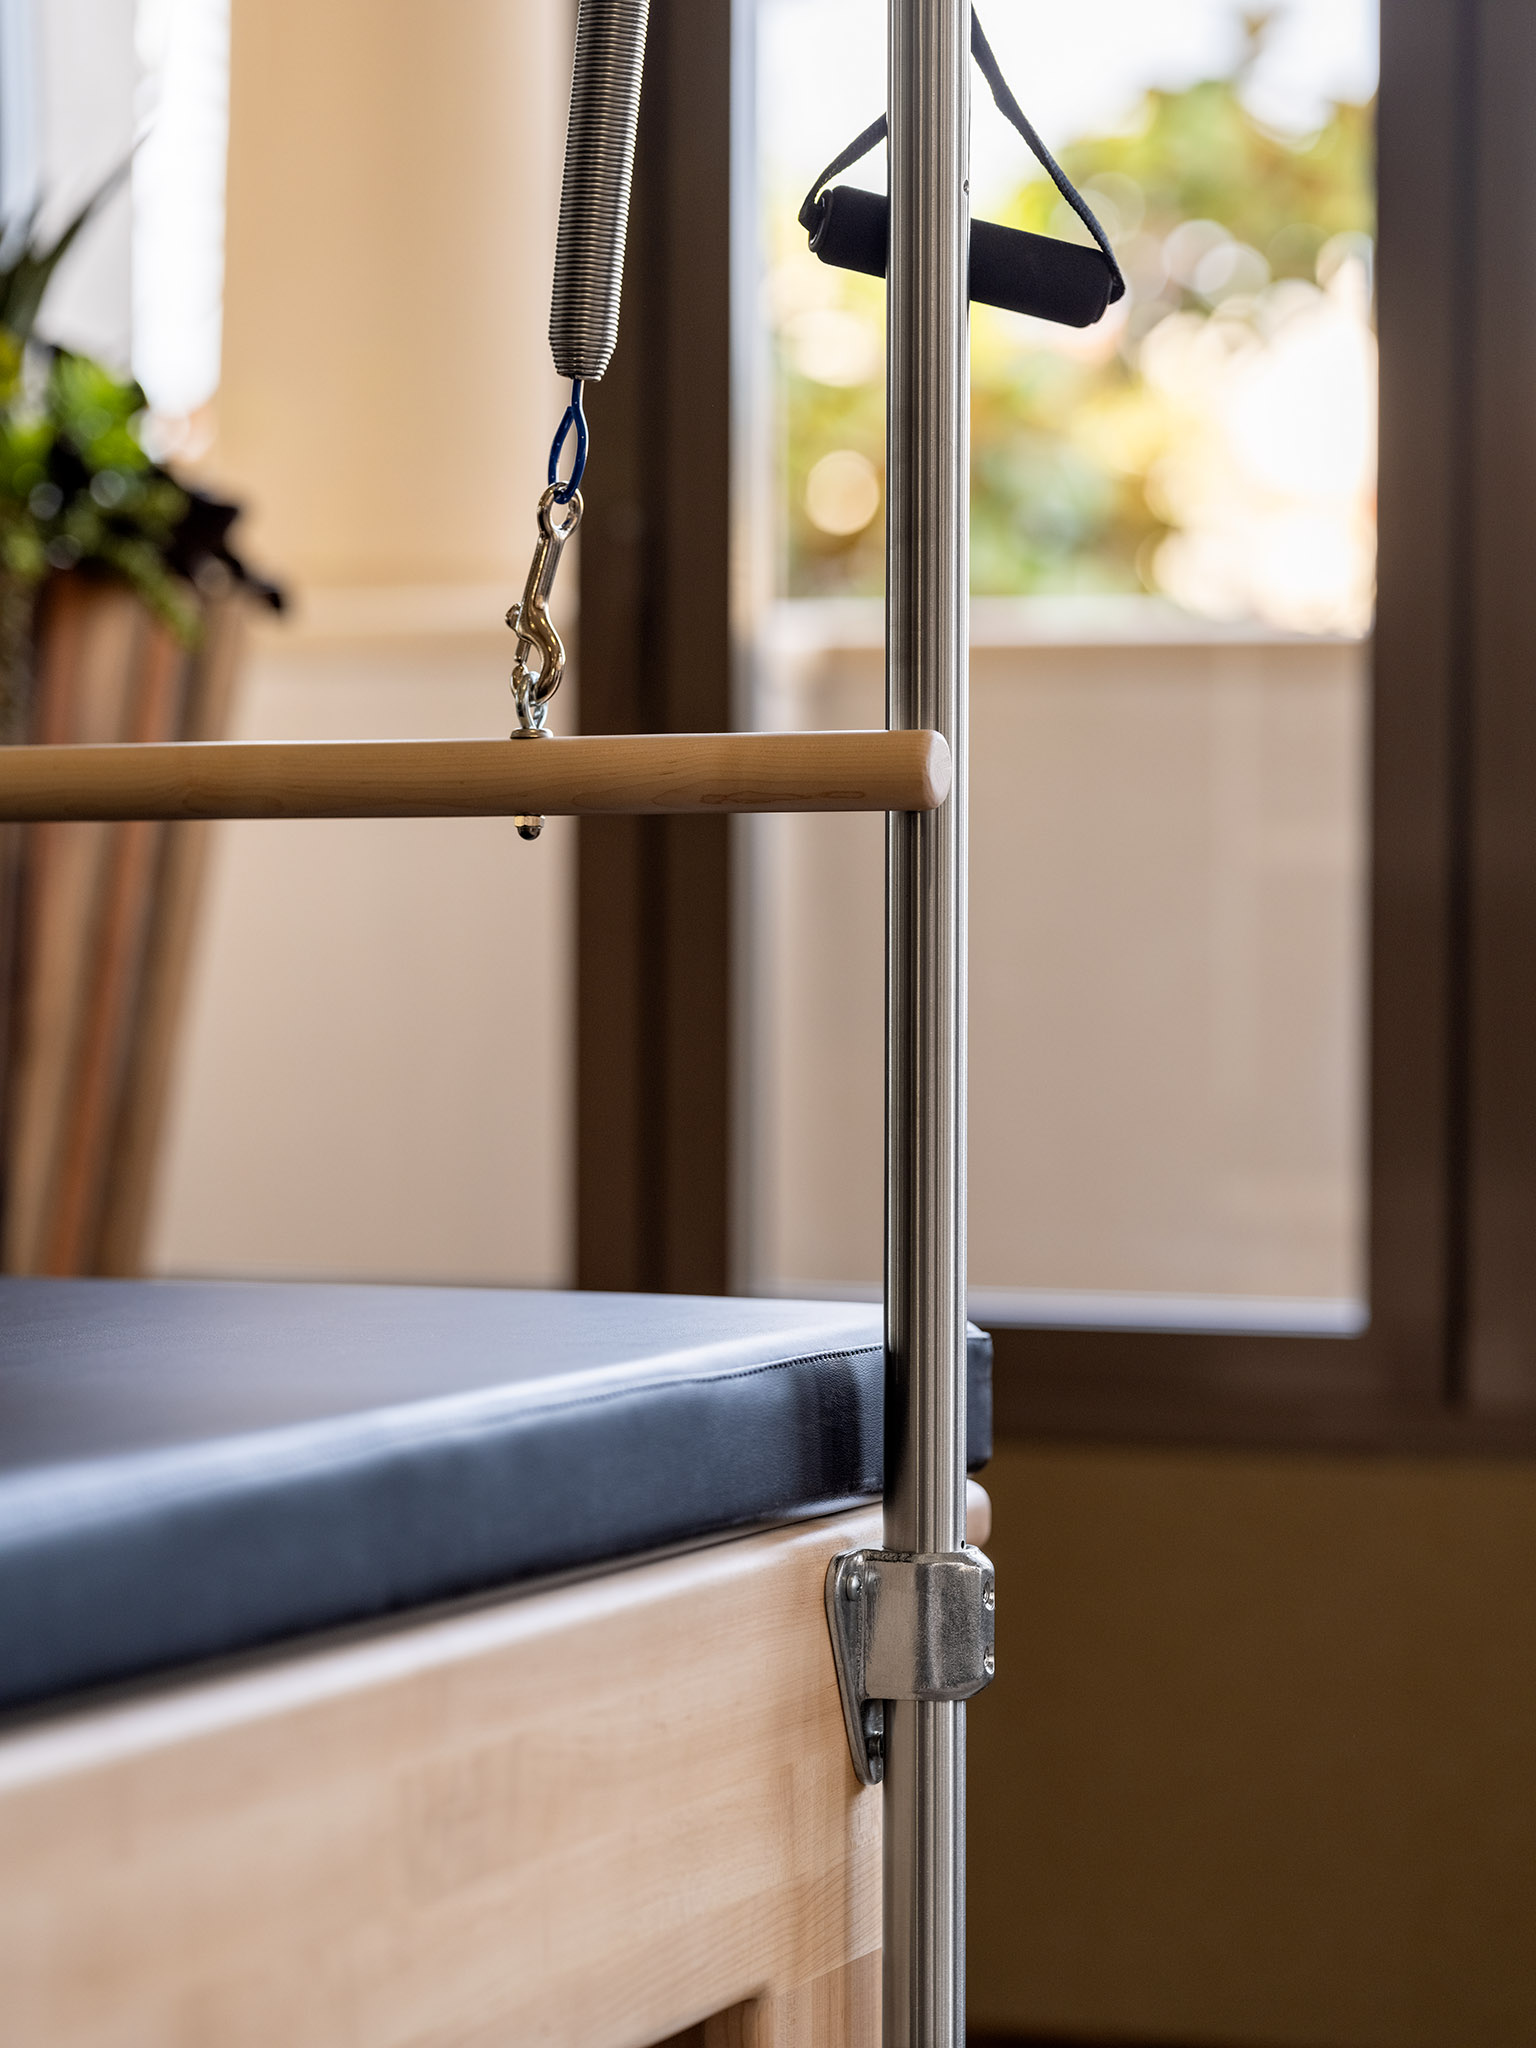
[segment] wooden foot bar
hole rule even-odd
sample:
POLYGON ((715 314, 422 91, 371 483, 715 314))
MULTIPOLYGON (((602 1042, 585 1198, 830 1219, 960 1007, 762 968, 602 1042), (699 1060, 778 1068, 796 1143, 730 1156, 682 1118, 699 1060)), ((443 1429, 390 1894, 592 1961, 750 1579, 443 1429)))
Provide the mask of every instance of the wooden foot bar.
POLYGON ((5 821, 777 812, 934 810, 948 794, 951 772, 948 745, 935 731, 905 730, 780 734, 641 735, 322 743, 202 743, 0 747, 0 820, 5 821))

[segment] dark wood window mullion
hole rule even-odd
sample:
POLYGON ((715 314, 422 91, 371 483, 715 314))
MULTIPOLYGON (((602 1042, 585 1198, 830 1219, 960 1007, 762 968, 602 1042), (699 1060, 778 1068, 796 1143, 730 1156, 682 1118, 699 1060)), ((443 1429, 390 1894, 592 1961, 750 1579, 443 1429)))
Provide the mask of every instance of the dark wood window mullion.
MULTIPOLYGON (((730 556, 730 9, 700 0, 652 0, 618 347, 610 373, 588 395, 593 448, 582 537, 581 719, 585 731, 722 730, 731 724, 730 556)), ((586 819, 580 827, 577 923, 577 1282, 583 1287, 717 1293, 730 1284, 730 837, 725 819, 586 819)))
POLYGON ((1468 1244, 1463 1385, 1473 1411, 1492 1420, 1536 1416, 1536 566, 1532 535, 1536 512, 1536 129, 1536 10, 1521 0, 1463 0, 1469 48, 1463 102, 1468 194, 1464 224, 1474 255, 1458 283, 1473 341, 1465 548, 1469 565, 1468 696, 1469 821, 1467 949, 1469 976, 1466 1144, 1468 1244))
POLYGON ((1416 1415, 1453 1395, 1461 1327, 1465 1240, 1466 834, 1469 599, 1466 524, 1471 328, 1467 287, 1476 245, 1465 176, 1468 10, 1464 0, 1383 0, 1378 166, 1381 393, 1378 608, 1375 642, 1371 808, 1370 1095, 1370 1343, 1389 1410, 1416 1415))

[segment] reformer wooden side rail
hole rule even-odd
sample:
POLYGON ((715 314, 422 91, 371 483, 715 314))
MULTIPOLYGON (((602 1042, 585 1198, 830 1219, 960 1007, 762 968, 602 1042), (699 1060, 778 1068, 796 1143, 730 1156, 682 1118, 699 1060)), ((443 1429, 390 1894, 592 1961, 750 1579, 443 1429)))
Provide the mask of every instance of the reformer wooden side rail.
POLYGON ((519 739, 20 746, 0 748, 0 820, 7 821, 775 812, 932 811, 944 801, 951 784, 951 758, 946 740, 933 730, 590 736, 519 739))
MULTIPOLYGON (((3 1279, 0 1306, 0 2040, 6 2048, 390 2048, 439 2043, 648 2048, 684 2037, 695 2048, 880 2048, 882 1797, 854 1772, 824 1606, 829 1562, 880 1545, 887 1401, 883 1312, 872 1304, 403 1285, 3 1279)), ((980 1468, 991 1451, 990 1343, 968 1332, 959 1395, 962 1462, 980 1468)), ((986 1496, 962 1488, 973 1543, 986 1540, 986 1496)))

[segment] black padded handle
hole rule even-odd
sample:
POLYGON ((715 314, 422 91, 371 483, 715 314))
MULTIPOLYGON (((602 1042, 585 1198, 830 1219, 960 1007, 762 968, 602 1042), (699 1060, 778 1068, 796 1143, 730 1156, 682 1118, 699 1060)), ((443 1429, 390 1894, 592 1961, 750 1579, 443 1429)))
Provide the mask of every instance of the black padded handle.
MULTIPOLYGON (((986 222, 971 223, 969 291, 970 300, 1076 327, 1092 326, 1125 291, 1124 279, 1102 226, 1027 119, 1006 82, 973 8, 971 14, 971 50, 999 109, 1026 142, 1062 196, 1094 238, 1093 249, 986 222)), ((822 188, 888 137, 888 122, 881 114, 820 173, 797 216, 809 235, 811 250, 830 265, 885 277, 888 262, 889 214, 887 198, 853 187, 822 188)))
MULTIPOLYGON (((1079 328, 1090 326, 1102 317, 1110 300, 1114 279, 1102 250, 977 220, 971 227, 969 284, 971 301, 1079 328)), ((833 266, 882 277, 888 268, 889 206, 887 196, 851 186, 836 186, 822 192, 810 208, 810 248, 821 260, 833 266)))

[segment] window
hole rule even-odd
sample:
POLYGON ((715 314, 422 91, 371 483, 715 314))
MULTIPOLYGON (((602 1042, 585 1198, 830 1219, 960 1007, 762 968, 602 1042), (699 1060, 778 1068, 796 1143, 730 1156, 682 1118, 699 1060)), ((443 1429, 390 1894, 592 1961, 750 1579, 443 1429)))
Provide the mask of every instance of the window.
POLYGON ((0 216, 9 222, 40 206, 46 230, 61 227, 104 178, 133 155, 131 187, 107 201, 61 269, 48 302, 48 337, 134 373, 146 390, 168 453, 201 454, 208 434, 189 424, 218 388, 222 317, 225 173, 228 118, 229 0, 48 0, 0 0, 0 216))
MULTIPOLYGON (((1383 11, 1377 145, 1381 406, 1378 592, 1360 831, 1368 880, 1355 973, 1364 1049, 1354 1075, 1365 1161, 1355 1172, 1367 1327, 1293 1310, 1291 1322, 1236 1310, 1261 1296, 1176 1299, 1158 1327, 1123 1295, 1031 1321, 996 1318, 998 1422, 1006 1433, 1444 1447, 1523 1444, 1536 1400, 1536 983, 1523 968, 1536 946, 1536 825, 1529 797, 1536 717, 1528 680, 1536 607, 1523 541, 1536 464, 1529 363, 1536 358, 1536 306, 1509 256, 1536 205, 1536 142, 1526 113, 1536 81, 1536 16, 1439 0, 1395 0, 1383 11)), ((611 466, 585 520, 583 658, 590 729, 692 728, 769 705, 773 552, 752 520, 756 471, 772 452, 743 396, 764 329, 754 177, 753 14, 680 1, 663 15, 649 55, 623 347, 595 399, 611 466), (730 245, 729 265, 699 258, 730 245)), ((640 820, 583 825, 579 921, 579 1262, 584 1284, 720 1287, 790 1278, 770 1264, 783 1168, 762 1165, 762 1076, 774 1070, 774 922, 793 895, 712 822, 640 820)), ((853 1148, 838 1157, 838 1198, 857 1202, 876 1165, 853 1148)), ((837 892, 850 849, 823 837, 811 886, 837 892)), ((833 135, 834 148, 875 111, 860 94, 833 135)), ((819 40, 805 77, 838 69, 819 40)), ((1089 43, 1080 9, 1062 27, 1089 43)))
MULTIPOLYGON (((1374 0, 1257 14, 1220 0, 1147 10, 1099 0, 1050 26, 1000 16, 997 52, 1115 242, 1130 289, 1098 326, 1081 332, 975 307, 972 332, 971 1275, 977 1310, 992 1319, 1354 1331, 1365 1320, 1364 1025, 1367 649, 1374 586, 1374 0)), ((814 175, 883 96, 883 8, 767 0, 759 15, 758 120, 773 591, 762 629, 756 716, 788 727, 882 722, 883 283, 831 269, 810 255, 794 214, 814 175)), ((881 1253, 881 839, 877 823, 771 820, 754 825, 759 881, 754 1285, 790 1292, 878 1285, 881 1253)), ((977 215, 1072 239, 1086 234, 974 79, 973 202, 977 215)), ((848 175, 884 184, 881 152, 848 175)))

